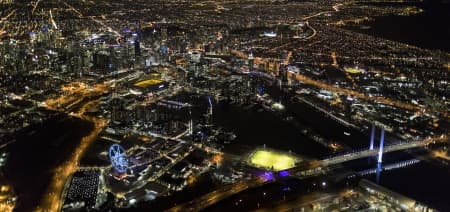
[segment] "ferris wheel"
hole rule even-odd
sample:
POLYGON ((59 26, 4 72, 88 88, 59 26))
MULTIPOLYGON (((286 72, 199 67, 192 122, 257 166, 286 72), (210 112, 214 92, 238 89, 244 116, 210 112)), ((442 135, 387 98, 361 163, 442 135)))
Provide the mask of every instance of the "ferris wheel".
POLYGON ((128 162, 126 157, 126 153, 123 147, 118 144, 113 144, 109 149, 109 156, 111 163, 115 170, 119 173, 125 173, 128 167, 128 162))

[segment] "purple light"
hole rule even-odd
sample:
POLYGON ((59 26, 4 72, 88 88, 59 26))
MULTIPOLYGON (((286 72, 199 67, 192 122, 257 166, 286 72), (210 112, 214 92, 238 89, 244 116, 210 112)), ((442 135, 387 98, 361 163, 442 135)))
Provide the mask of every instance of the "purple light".
POLYGON ((285 170, 283 171, 281 171, 278 173, 280 177, 285 177, 289 176, 289 172, 285 170))
POLYGON ((262 177, 267 181, 270 181, 274 179, 273 173, 271 172, 265 172, 262 177))

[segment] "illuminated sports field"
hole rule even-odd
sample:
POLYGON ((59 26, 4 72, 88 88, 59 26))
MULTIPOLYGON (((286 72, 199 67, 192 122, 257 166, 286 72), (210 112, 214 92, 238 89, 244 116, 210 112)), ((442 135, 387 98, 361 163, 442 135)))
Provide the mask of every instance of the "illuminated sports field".
POLYGON ((351 74, 358 74, 362 72, 363 70, 362 69, 352 68, 345 68, 345 71, 351 74))
POLYGON ((294 167, 296 162, 296 158, 295 157, 280 153, 275 152, 268 150, 257 150, 257 151, 253 153, 250 157, 250 163, 258 167, 262 167, 268 169, 272 169, 276 171, 281 170, 288 169, 294 167))
POLYGON ((158 84, 163 82, 164 81, 153 79, 148 79, 150 80, 146 80, 135 83, 134 86, 142 88, 144 88, 154 85, 158 84))

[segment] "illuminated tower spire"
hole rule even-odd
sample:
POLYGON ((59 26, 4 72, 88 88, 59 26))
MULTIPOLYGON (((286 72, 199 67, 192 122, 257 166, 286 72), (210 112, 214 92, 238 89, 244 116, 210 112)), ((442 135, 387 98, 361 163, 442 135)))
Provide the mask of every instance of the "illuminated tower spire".
POLYGON ((209 114, 212 118, 213 112, 213 107, 211 97, 208 97, 209 109, 209 114))
POLYGON ((193 133, 193 126, 192 113, 190 109, 189 113, 190 117, 190 120, 188 124, 188 135, 192 135, 193 133))

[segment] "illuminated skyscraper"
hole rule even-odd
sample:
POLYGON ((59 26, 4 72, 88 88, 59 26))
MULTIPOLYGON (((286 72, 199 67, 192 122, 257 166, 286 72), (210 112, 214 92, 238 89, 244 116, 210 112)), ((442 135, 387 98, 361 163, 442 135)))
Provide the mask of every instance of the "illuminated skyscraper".
POLYGON ((248 57, 248 61, 249 71, 252 72, 254 71, 254 59, 253 54, 251 51, 248 57))

